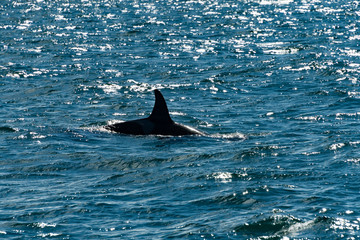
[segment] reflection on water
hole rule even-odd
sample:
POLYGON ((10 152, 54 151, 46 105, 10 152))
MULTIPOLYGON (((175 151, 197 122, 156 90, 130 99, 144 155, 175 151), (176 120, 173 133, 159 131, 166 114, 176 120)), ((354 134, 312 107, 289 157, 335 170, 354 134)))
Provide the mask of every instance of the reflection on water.
POLYGON ((111 0, 77 1, 42 1, 4 0, 0 5, 0 114, 0 187, 2 199, 0 207, 0 236, 12 239, 25 238, 63 238, 128 239, 135 238, 274 239, 359 238, 359 220, 356 207, 359 201, 359 72, 359 5, 357 1, 258 0, 236 1, 209 0, 193 1, 115 1, 111 0), (154 103, 153 89, 160 89, 168 102, 170 113, 174 120, 210 133, 200 137, 125 136, 111 133, 103 128, 108 124, 140 118, 149 115, 154 103))

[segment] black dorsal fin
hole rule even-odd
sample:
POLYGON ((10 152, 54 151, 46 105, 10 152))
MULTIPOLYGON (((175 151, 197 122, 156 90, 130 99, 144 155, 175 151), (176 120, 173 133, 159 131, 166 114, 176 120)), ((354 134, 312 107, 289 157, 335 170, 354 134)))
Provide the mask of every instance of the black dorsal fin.
POLYGON ((149 115, 149 119, 154 121, 169 122, 173 122, 169 114, 168 108, 164 98, 160 91, 156 89, 155 91, 154 89, 155 97, 155 104, 152 112, 150 116, 149 115))

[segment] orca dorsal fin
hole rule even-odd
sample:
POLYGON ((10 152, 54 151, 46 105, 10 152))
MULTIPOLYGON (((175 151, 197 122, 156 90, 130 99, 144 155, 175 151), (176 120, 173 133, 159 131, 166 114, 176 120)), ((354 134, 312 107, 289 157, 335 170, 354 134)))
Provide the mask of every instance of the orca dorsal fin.
POLYGON ((149 117, 150 120, 157 121, 166 122, 170 122, 172 123, 173 121, 170 116, 169 113, 166 102, 163 96, 159 90, 155 89, 154 91, 155 95, 155 104, 151 114, 149 117))

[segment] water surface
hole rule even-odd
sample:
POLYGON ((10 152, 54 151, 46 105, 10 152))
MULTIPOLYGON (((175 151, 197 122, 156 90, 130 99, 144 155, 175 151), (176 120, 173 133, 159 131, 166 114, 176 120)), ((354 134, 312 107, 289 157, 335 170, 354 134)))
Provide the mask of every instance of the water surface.
POLYGON ((359 7, 356 1, 191 1, 117 1, 103 0, 41 1, 4 0, 0 6, 0 148, 1 152, 0 171, 0 237, 10 239, 304 239, 358 239, 360 234, 359 198, 360 136, 359 88, 360 56, 359 7), (175 137, 118 135, 104 130, 106 124, 145 117, 150 114, 154 103, 153 89, 162 91, 174 120, 206 132, 208 136, 175 137))

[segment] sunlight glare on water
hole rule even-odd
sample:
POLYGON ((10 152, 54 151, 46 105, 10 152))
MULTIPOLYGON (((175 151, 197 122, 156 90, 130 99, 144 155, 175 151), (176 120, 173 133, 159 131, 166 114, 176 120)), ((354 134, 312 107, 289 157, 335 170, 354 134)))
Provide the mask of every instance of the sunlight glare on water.
POLYGON ((359 109, 360 94, 359 5, 357 1, 258 0, 236 1, 209 0, 193 1, 126 1, 101 0, 44 1, 4 0, 0 5, 0 117, 0 189, 2 199, 0 209, 0 237, 8 239, 170 239, 360 239, 359 220, 359 109), (148 117, 153 109, 155 89, 159 89, 165 97, 172 120, 207 133, 203 136, 166 137, 162 136, 131 136, 118 134, 107 131, 104 125, 148 117))

